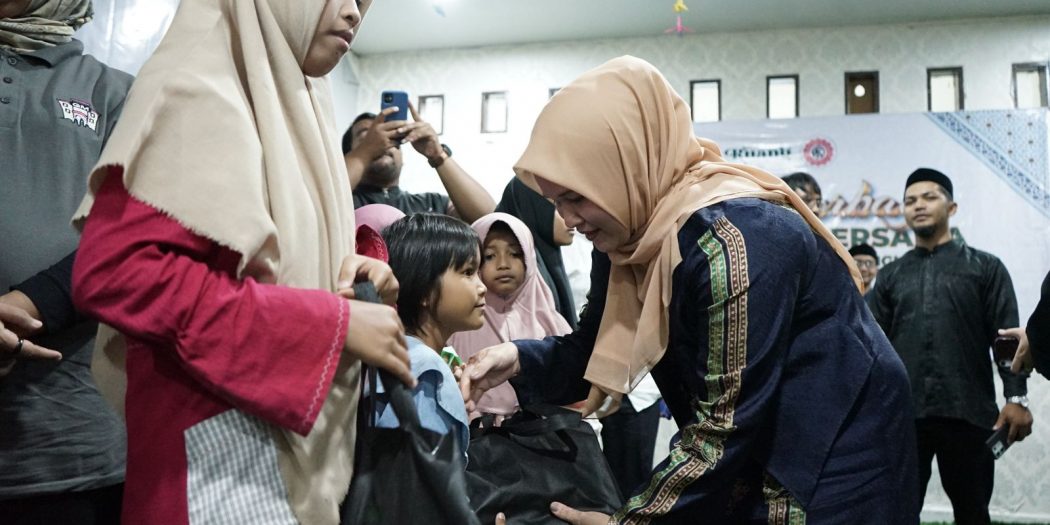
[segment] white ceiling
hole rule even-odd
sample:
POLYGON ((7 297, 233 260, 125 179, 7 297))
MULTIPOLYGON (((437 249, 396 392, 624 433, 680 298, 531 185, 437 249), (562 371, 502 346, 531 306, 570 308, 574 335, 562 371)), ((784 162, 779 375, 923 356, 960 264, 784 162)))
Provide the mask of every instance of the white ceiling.
MULTIPOLYGON (((359 54, 373 54, 393 51, 659 35, 675 23, 674 0, 375 0, 353 49, 359 54), (438 15, 434 5, 442 6, 445 16, 438 15)), ((1050 14, 1050 0, 684 0, 689 10, 683 14, 683 24, 700 33, 727 32, 789 28, 900 23, 953 19, 1050 14)))

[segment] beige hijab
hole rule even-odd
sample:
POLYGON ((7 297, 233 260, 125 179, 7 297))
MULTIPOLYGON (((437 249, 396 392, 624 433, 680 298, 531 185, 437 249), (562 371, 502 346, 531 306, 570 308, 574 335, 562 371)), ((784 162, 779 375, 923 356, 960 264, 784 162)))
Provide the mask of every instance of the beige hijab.
MULTIPOLYGON (((106 176, 121 176, 129 193, 173 218, 188 229, 242 254, 237 275, 293 287, 334 290, 342 258, 353 253, 353 208, 348 180, 331 118, 333 114, 326 81, 307 78, 300 69, 326 2, 281 0, 182 0, 173 22, 158 49, 142 69, 127 98, 122 116, 89 180, 89 190, 74 219, 81 225, 91 208, 95 194, 106 176)), ((275 428, 273 432, 292 508, 301 523, 338 523, 338 505, 346 493, 352 471, 359 364, 344 357, 312 432, 305 437, 275 428)), ((97 354, 93 367, 101 387, 110 395, 123 396, 123 346, 119 337, 97 354)), ((112 338, 100 333, 100 342, 112 338)))
POLYGON ((33 52, 44 48, 69 42, 77 29, 93 18, 93 8, 91 0, 31 0, 25 13, 15 18, 0 19, 0 47, 8 48, 23 52, 33 52))
POLYGON ((724 162, 716 143, 694 137, 688 106, 651 64, 628 55, 608 62, 582 75, 552 98, 538 118, 527 149, 514 168, 518 177, 535 189, 537 176, 564 186, 598 205, 630 230, 629 242, 608 254, 612 262, 606 308, 585 376, 600 392, 593 389, 588 408, 594 409, 606 393, 618 400, 620 394, 630 392, 662 357, 668 344, 668 308, 670 304, 673 271, 681 261, 676 233, 696 210, 733 198, 756 197, 791 205, 836 251, 859 286, 859 273, 845 249, 790 188, 778 178, 754 167, 724 162))

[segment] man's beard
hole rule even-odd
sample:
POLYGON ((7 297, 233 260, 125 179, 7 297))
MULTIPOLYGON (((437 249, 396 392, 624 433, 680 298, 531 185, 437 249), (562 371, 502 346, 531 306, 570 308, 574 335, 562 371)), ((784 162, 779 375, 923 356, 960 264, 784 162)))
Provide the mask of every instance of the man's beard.
POLYGON ((400 173, 400 167, 391 161, 381 158, 369 164, 362 178, 362 182, 372 185, 383 187, 389 186, 398 180, 400 173))
POLYGON ((935 225, 925 226, 912 228, 916 236, 926 239, 933 237, 935 235, 937 228, 935 225))

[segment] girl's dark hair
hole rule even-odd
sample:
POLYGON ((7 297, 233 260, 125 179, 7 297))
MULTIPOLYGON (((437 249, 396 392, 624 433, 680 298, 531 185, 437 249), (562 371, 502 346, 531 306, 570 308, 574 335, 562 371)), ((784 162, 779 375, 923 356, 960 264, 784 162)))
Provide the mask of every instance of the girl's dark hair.
POLYGON ((444 215, 426 213, 409 215, 395 222, 383 230, 382 235, 388 246, 390 266, 398 280, 400 289, 397 302, 398 313, 407 332, 412 333, 419 331, 425 310, 423 301, 430 299, 429 311, 433 310, 440 299, 440 278, 448 268, 459 269, 469 263, 479 265, 478 254, 480 243, 477 235, 471 227, 459 219, 444 215))
POLYGON ((781 178, 792 190, 796 191, 800 189, 808 193, 813 193, 822 194, 821 187, 815 178, 811 175, 805 172, 795 172, 781 178))

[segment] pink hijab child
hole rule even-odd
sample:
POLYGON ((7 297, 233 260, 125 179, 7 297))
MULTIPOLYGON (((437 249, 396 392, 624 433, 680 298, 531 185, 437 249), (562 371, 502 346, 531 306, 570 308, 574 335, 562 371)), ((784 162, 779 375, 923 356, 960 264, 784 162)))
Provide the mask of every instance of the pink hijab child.
MULTIPOLYGON (((567 334, 572 330, 563 317, 557 312, 552 292, 538 273, 533 237, 527 226, 516 217, 503 213, 491 213, 477 220, 472 226, 482 241, 481 279, 488 289, 484 314, 485 324, 478 330, 457 333, 451 337, 448 344, 454 348, 464 361, 484 348, 519 339, 540 339, 547 336, 567 334)), ((513 414, 518 406, 516 394, 508 382, 488 391, 477 404, 477 412, 501 415, 513 414)))
POLYGON ((389 262, 389 253, 385 242, 380 233, 385 228, 406 215, 395 207, 382 204, 371 204, 355 209, 356 233, 356 252, 360 255, 371 257, 385 262, 389 262))

